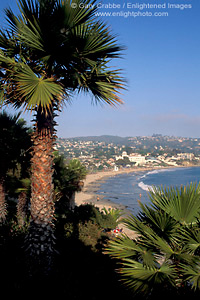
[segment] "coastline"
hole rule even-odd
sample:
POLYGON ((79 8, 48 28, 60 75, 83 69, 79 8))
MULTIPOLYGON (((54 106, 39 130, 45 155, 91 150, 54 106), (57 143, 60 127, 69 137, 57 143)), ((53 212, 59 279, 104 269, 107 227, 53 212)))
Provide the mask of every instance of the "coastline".
MULTIPOLYGON (((104 199, 104 197, 100 195, 97 200, 97 195, 94 193, 97 191, 101 184, 103 182, 108 178, 116 176, 121 174, 125 174, 142 171, 138 169, 136 171, 135 167, 134 169, 115 171, 100 172, 93 174, 88 174, 85 180, 84 181, 84 186, 81 192, 76 193, 75 200, 76 205, 91 204, 97 207, 101 210, 104 208, 109 209, 109 208, 120 209, 122 212, 122 218, 127 217, 130 213, 131 212, 126 209, 126 206, 112 202, 112 201, 104 199)), ((126 234, 129 238, 133 239, 137 237, 136 233, 130 230, 122 223, 120 223, 118 227, 122 229, 122 232, 126 234)))
MULTIPOLYGON (((162 168, 152 168, 138 167, 136 168, 132 168, 123 170, 115 171, 109 171, 99 172, 92 174, 88 174, 83 182, 85 183, 81 192, 77 192, 75 198, 75 203, 77 206, 87 204, 91 204, 97 207, 101 210, 104 208, 109 209, 109 208, 120 209, 122 212, 122 218, 124 218, 130 215, 132 213, 126 208, 128 207, 121 204, 118 204, 108 199, 105 199, 104 196, 100 195, 97 196, 96 192, 102 183, 108 179, 109 178, 114 177, 118 175, 123 174, 135 173, 145 171, 159 170, 162 168)), ((122 228, 124 233, 132 239, 136 237, 136 234, 132 231, 125 227, 125 225, 120 223, 118 227, 122 228)), ((168 169, 169 167, 165 168, 165 167, 161 169, 168 169)))
MULTIPOLYGON (((75 198, 75 202, 78 206, 83 204, 90 203, 96 206, 101 210, 103 207, 108 208, 117 208, 125 210, 127 214, 129 210, 126 210, 126 206, 121 205, 111 201, 112 200, 107 200, 102 196, 98 196, 99 198, 97 202, 97 196, 95 193, 98 189, 101 184, 109 178, 111 178, 121 174, 137 173, 139 172, 148 171, 159 170, 175 168, 185 168, 185 166, 168 166, 166 167, 137 167, 115 171, 114 170, 104 171, 93 173, 87 174, 86 179, 82 181, 84 182, 83 188, 81 192, 77 192, 75 198)), ((190 167, 192 166, 187 166, 190 167)))
POLYGON ((100 211, 103 207, 110 208, 108 207, 115 208, 125 209, 126 207, 122 205, 113 202, 109 200, 105 200, 103 196, 99 196, 99 198, 97 201, 97 196, 95 193, 98 189, 102 182, 109 178, 114 177, 118 175, 123 174, 135 173, 143 171, 150 171, 155 169, 157 168, 132 168, 128 169, 116 171, 111 170, 109 171, 98 172, 93 174, 88 174, 83 182, 85 183, 81 192, 76 193, 75 202, 78 206, 82 204, 90 203, 98 207, 99 207, 100 211))
MULTIPOLYGON (((195 166, 169 166, 160 168, 156 167, 137 167, 128 169, 124 169, 117 171, 112 170, 99 172, 92 174, 88 174, 83 182, 84 184, 83 188, 81 192, 77 192, 75 198, 75 203, 77 206, 85 204, 91 204, 97 207, 101 210, 104 208, 109 209, 109 208, 120 209, 122 212, 122 218, 129 216, 132 212, 126 206, 122 204, 118 204, 114 202, 109 199, 105 199, 103 195, 97 195, 96 191, 97 192, 101 184, 109 178, 111 178, 121 174, 125 174, 142 172, 146 172, 156 170, 160 170, 176 168, 186 168, 197 167, 195 166)), ((124 224, 119 224, 119 227, 123 229, 123 232, 131 238, 135 238, 136 237, 135 233, 126 228, 124 224)))

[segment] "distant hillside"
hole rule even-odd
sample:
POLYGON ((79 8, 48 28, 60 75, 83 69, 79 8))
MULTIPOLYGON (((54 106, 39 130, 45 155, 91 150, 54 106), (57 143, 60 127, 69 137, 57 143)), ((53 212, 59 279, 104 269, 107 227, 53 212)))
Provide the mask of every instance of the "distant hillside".
POLYGON ((107 144, 111 144, 112 143, 119 146, 124 145, 132 148, 136 151, 139 150, 143 150, 146 152, 157 152, 161 151, 165 152, 169 152, 173 151, 177 152, 192 152, 200 155, 200 138, 191 138, 181 137, 167 136, 163 136, 159 134, 154 134, 156 135, 150 136, 123 137, 110 135, 94 136, 78 137, 72 138, 65 138, 69 141, 77 141, 86 142, 90 141, 95 142, 103 142, 107 144))
POLYGON ((80 141, 86 141, 101 142, 117 144, 123 144, 128 142, 129 138, 130 137, 123 137, 107 135, 104 135, 100 136, 93 136, 79 137, 71 138, 67 140, 80 141))

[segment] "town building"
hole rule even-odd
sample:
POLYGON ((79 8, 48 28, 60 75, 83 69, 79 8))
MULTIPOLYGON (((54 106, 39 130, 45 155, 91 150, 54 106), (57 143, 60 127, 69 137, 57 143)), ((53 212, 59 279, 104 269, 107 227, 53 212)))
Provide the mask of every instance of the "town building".
POLYGON ((135 163, 135 165, 144 165, 146 162, 145 156, 140 155, 142 154, 135 153, 131 153, 129 156, 126 151, 123 151, 122 154, 122 156, 116 156, 116 160, 127 158, 128 158, 130 162, 135 163))

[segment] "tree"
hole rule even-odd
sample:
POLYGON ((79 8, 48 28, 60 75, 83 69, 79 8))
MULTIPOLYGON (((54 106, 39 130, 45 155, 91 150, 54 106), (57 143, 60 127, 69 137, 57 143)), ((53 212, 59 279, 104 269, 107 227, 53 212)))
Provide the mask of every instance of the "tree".
POLYGON ((73 7, 70 0, 19 0, 20 15, 16 17, 10 8, 5 11, 9 26, 6 31, 0 31, 1 98, 3 102, 13 103, 16 108, 20 106, 35 112, 35 124, 33 138, 32 176, 31 187, 31 225, 29 231, 29 248, 33 256, 41 253, 50 257, 53 250, 54 205, 53 196, 53 185, 52 181, 53 173, 53 147, 55 139, 55 112, 60 110, 64 101, 69 101, 72 92, 90 92, 93 96, 96 103, 106 103, 110 105, 122 104, 118 94, 119 90, 123 88, 123 80, 120 74, 120 70, 114 70, 110 68, 110 59, 119 57, 121 48, 107 26, 101 21, 94 18, 97 8, 96 1, 86 0, 73 0, 73 7))
POLYGON ((67 164, 66 164, 64 159, 64 155, 56 155, 54 161, 54 174, 53 179, 54 185, 57 201, 57 211, 59 211, 63 213, 68 209, 73 210, 75 206, 75 193, 81 191, 81 190, 83 186, 83 181, 81 180, 85 179, 87 172, 85 167, 81 164, 79 160, 74 159, 72 160, 67 164))
POLYGON ((21 185, 22 186, 18 188, 17 191, 19 193, 17 207, 17 216, 18 224, 22 226, 24 226, 26 220, 27 222, 28 218, 28 207, 30 196, 29 198, 30 190, 30 178, 22 178, 20 181, 21 185))
POLYGON ((126 165, 134 164, 132 163, 131 163, 128 157, 124 157, 123 159, 119 159, 116 161, 116 165, 119 166, 126 167, 126 165))
POLYGON ((29 132, 29 128, 26 125, 25 121, 22 119, 20 119, 20 114, 12 116, 7 114, 5 111, 0 114, 0 176, 0 222, 5 222, 7 213, 7 207, 5 199, 5 192, 6 192, 5 188, 6 180, 8 177, 8 170, 11 169, 12 171, 17 169, 21 164, 21 169, 25 174, 25 162, 29 155, 29 150, 31 143, 29 132))
POLYGON ((200 185, 191 184, 186 187, 165 189, 161 188, 155 188, 150 194, 151 205, 144 205, 140 203, 141 211, 137 216, 131 216, 124 221, 127 227, 137 233, 137 238, 133 240, 125 236, 110 242, 110 244, 107 250, 110 255, 121 260, 121 266, 120 271, 126 284, 133 289, 135 293, 141 293, 154 299, 156 296, 160 297, 161 290, 165 289, 166 296, 172 295, 181 297, 187 293, 192 294, 192 290, 196 291, 196 295, 199 296, 200 284, 199 258, 200 244, 200 226, 199 222, 200 212, 200 185))

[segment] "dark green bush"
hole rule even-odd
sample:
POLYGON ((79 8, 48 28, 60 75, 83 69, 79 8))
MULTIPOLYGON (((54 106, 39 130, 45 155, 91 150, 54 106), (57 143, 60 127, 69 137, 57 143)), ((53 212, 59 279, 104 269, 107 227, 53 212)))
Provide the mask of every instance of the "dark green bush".
POLYGON ((91 250, 95 250, 96 246, 98 242, 101 237, 101 231, 98 225, 93 223, 92 221, 89 221, 84 224, 80 223, 78 225, 79 236, 79 240, 84 243, 85 246, 89 246, 93 249, 91 250))
POLYGON ((86 246, 90 246, 92 250, 100 249, 105 240, 109 238, 106 232, 116 227, 117 223, 116 220, 112 214, 106 214, 93 205, 89 204, 81 205, 75 208, 74 212, 70 211, 66 214, 64 219, 60 219, 61 226, 65 225, 64 226, 64 234, 66 238, 76 239, 82 242, 86 246))
POLYGON ((117 226, 117 222, 115 218, 110 214, 105 214, 105 213, 100 211, 98 207, 94 207, 96 206, 89 204, 85 204, 87 205, 81 205, 75 208, 74 214, 74 218, 79 222, 83 222, 84 223, 87 221, 91 221, 95 224, 96 224, 102 229, 107 229, 109 230, 113 229, 117 226))

